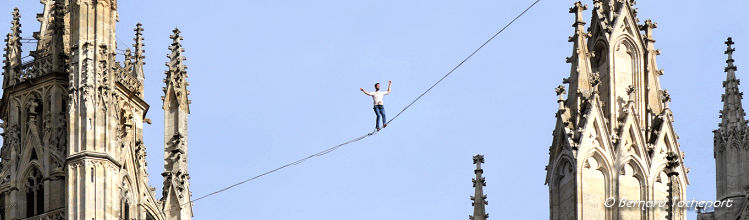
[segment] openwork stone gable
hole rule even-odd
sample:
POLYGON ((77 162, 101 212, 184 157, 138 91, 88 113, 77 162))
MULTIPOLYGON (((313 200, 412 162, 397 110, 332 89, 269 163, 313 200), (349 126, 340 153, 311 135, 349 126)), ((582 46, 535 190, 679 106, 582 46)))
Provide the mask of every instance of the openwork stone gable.
MULTIPOLYGON (((655 200, 665 200, 668 195, 668 184, 672 182, 674 195, 685 199, 688 169, 683 166, 684 154, 680 149, 673 127, 673 115, 668 105, 672 97, 660 87, 659 77, 664 72, 657 67, 655 57, 660 53, 654 46, 653 29, 658 26, 650 20, 640 24, 633 1, 595 0, 591 19, 589 26, 581 14, 589 7, 578 1, 568 11, 574 15, 574 34, 568 40, 573 43, 572 55, 566 59, 571 65, 570 75, 562 80, 563 84, 555 89, 559 104, 556 115, 556 123, 550 148, 546 180, 550 193, 550 219, 665 219, 667 212, 666 208, 632 209, 603 207, 606 199, 655 200), (679 175, 669 179, 665 168, 667 155, 677 155, 675 159, 680 165, 675 170, 679 175)), ((673 219, 685 219, 686 209, 676 209, 673 219)))

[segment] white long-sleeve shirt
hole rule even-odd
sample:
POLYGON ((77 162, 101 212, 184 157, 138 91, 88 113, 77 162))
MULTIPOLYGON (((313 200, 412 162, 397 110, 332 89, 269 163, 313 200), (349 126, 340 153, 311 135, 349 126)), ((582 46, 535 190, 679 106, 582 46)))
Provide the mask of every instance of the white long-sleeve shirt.
POLYGON ((388 94, 391 92, 387 91, 376 91, 372 92, 366 92, 366 94, 371 96, 373 97, 374 105, 384 105, 383 98, 383 96, 388 94))

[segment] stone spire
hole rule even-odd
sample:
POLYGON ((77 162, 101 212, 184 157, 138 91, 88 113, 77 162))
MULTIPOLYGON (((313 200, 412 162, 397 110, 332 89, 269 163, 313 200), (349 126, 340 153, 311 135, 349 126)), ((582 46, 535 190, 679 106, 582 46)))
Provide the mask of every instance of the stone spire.
POLYGON ((473 163, 476 164, 476 171, 475 169, 476 178, 472 180, 473 182, 473 186, 475 189, 475 195, 470 197, 473 202, 472 205, 474 208, 474 214, 469 216, 469 219, 474 220, 485 220, 490 216, 485 211, 485 205, 488 205, 487 196, 483 192, 483 187, 486 186, 485 178, 483 176, 482 178, 483 170, 480 165, 484 163, 484 156, 479 154, 473 157, 473 163))
POLYGON ((720 118, 722 118, 720 125, 719 124, 720 129, 727 130, 737 129, 746 127, 745 112, 742 106, 741 100, 742 100, 743 93, 739 91, 738 85, 740 84, 740 80, 736 78, 736 73, 737 68, 734 64, 734 60, 732 55, 735 50, 732 46, 734 43, 730 37, 729 37, 725 43, 727 46, 725 53, 728 57, 727 62, 726 60, 727 66, 724 70, 727 74, 727 79, 723 82, 723 86, 725 89, 725 94, 722 95, 722 102, 724 103, 723 110, 720 111, 720 118))
POLYGON ((642 37, 645 42, 646 52, 645 54, 647 86, 650 89, 647 89, 647 110, 653 114, 660 114, 666 107, 667 103, 660 98, 665 91, 661 91, 659 80, 659 77, 664 74, 664 70, 658 68, 656 57, 661 54, 661 50, 655 49, 654 29, 658 28, 658 24, 649 19, 640 26, 640 30, 645 32, 642 37))
POLYGON ((578 1, 574 5, 574 7, 570 8, 569 12, 575 14, 575 21, 573 25, 575 28, 575 34, 569 38, 569 41, 574 43, 572 56, 567 58, 567 62, 572 64, 571 67, 570 77, 564 80, 565 83, 569 83, 569 91, 568 96, 567 105, 571 110, 574 115, 579 109, 583 99, 588 98, 593 92, 595 87, 598 83, 598 76, 592 72, 590 59, 593 55, 589 50, 587 44, 587 39, 591 35, 585 31, 585 22, 583 18, 583 11, 587 10, 587 6, 578 1))
POLYGON ((134 46, 135 50, 134 59, 134 73, 139 81, 142 82, 144 81, 144 72, 143 67, 145 64, 144 60, 146 55, 144 55, 145 51, 143 48, 145 46, 143 42, 144 40, 142 33, 144 30, 141 23, 137 23, 136 27, 134 30, 136 34, 134 38, 135 42, 133 46, 134 46))
POLYGON ((163 196, 161 200, 168 219, 181 220, 187 220, 191 219, 192 215, 191 193, 189 189, 189 177, 187 165, 188 153, 188 129, 187 125, 190 101, 188 98, 189 92, 187 89, 188 84, 187 79, 186 65, 182 62, 187 59, 183 56, 184 50, 181 44, 182 37, 178 28, 170 38, 174 41, 169 48, 171 52, 168 56, 169 60, 166 65, 169 69, 165 72, 166 76, 164 80, 165 86, 163 90, 165 94, 162 98, 163 102, 164 118, 164 131, 165 169, 162 175, 164 179, 163 196))
POLYGON ((15 68, 22 63, 21 56, 22 51, 21 49, 22 45, 21 40, 21 33, 20 14, 18 8, 15 8, 12 13, 13 19, 11 23, 11 33, 7 35, 5 42, 6 42, 5 54, 4 55, 5 58, 4 63, 5 67, 3 84, 3 88, 5 88, 9 85, 13 85, 16 81, 19 76, 15 68))

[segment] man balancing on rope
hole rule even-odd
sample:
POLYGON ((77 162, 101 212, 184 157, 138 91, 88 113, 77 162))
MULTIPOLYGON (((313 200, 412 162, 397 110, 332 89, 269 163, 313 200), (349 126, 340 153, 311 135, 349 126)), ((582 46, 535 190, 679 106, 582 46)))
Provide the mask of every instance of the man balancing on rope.
POLYGON ((376 91, 372 92, 368 92, 361 88, 359 89, 367 95, 372 96, 374 102, 374 106, 373 108, 376 115, 376 130, 379 131, 380 129, 380 119, 382 119, 383 128, 387 126, 387 122, 385 114, 385 110, 383 104, 383 96, 389 94, 391 90, 391 86, 392 82, 390 80, 388 83, 388 88, 386 92, 380 91, 380 84, 376 82, 374 86, 376 91))

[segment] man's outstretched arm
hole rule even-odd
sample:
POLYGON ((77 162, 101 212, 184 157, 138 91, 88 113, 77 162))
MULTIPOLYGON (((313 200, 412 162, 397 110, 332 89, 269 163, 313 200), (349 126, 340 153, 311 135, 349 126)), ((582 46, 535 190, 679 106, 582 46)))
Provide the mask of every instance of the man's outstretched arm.
POLYGON ((392 81, 389 81, 387 92, 386 94, 389 94, 391 91, 391 87, 392 81))
POLYGON ((362 88, 359 89, 367 95, 372 95, 366 91, 362 88))

